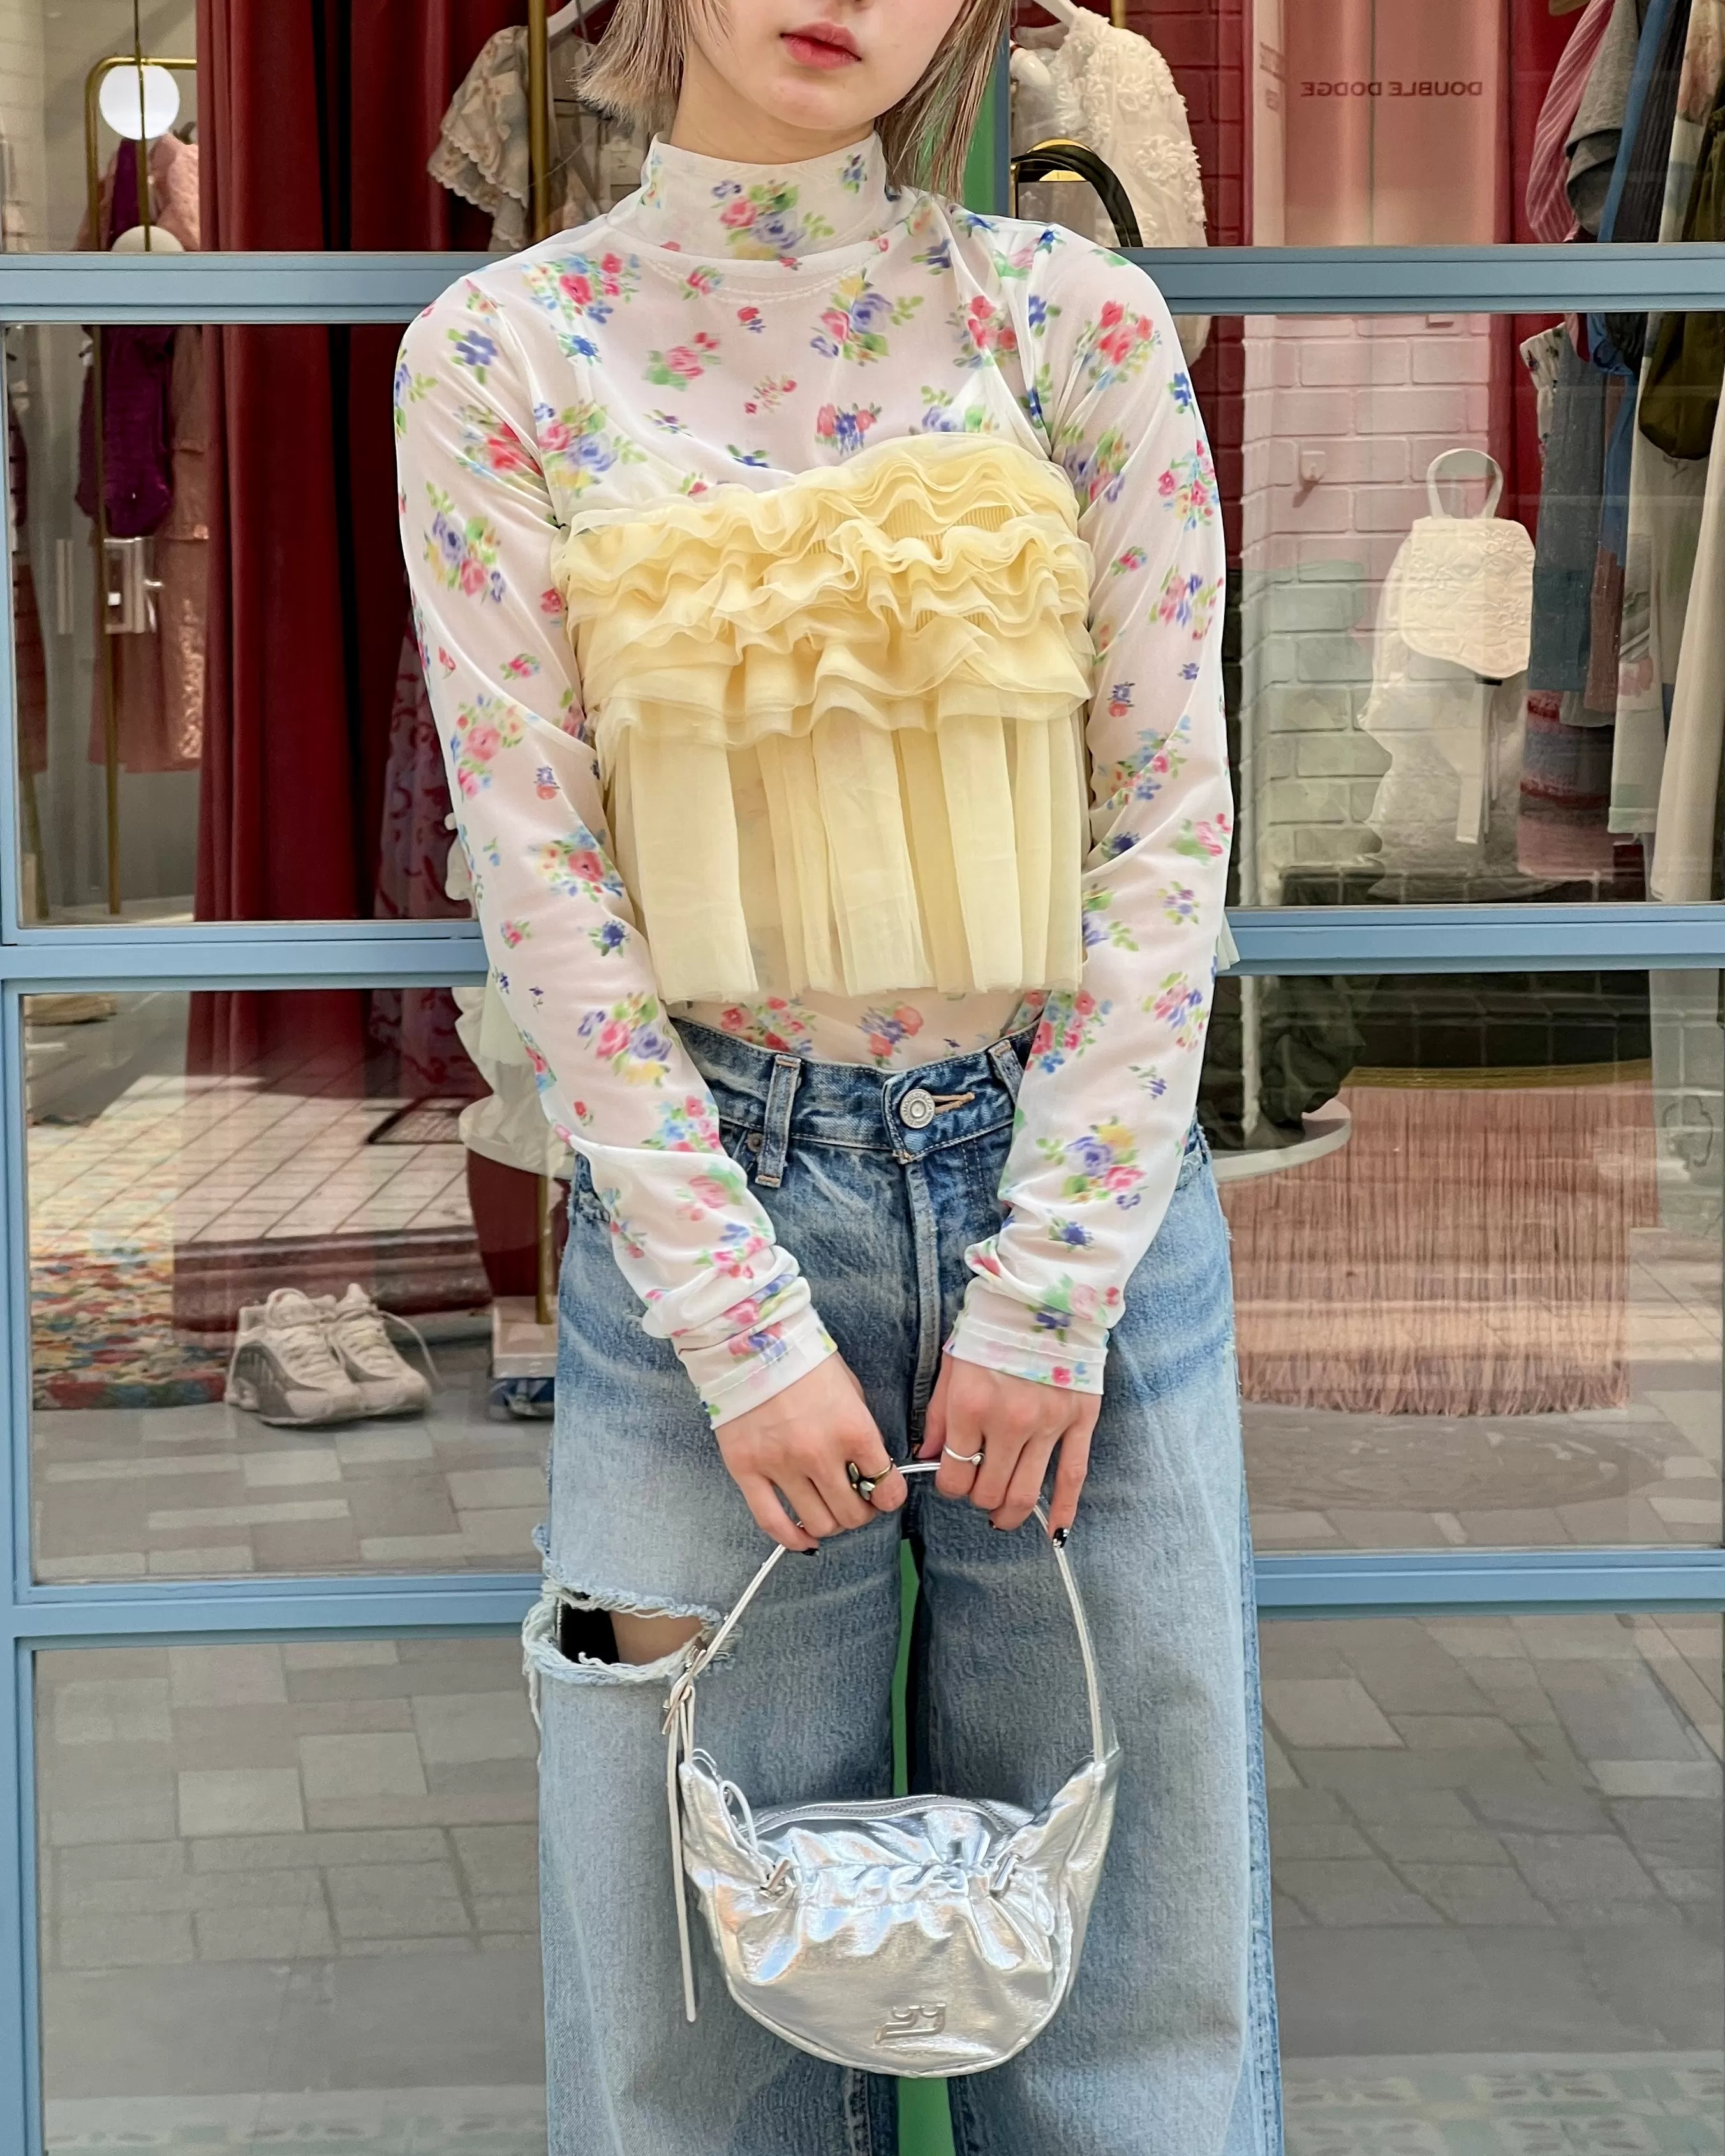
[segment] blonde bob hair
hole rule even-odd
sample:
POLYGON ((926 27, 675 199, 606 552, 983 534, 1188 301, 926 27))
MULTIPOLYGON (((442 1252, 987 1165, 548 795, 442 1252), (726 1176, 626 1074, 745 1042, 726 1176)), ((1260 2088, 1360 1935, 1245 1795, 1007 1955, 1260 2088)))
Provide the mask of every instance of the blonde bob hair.
MULTIPOLYGON (((947 35, 924 75, 906 95, 877 120, 890 176, 896 182, 952 196, 960 191, 966 155, 1007 26, 1011 0, 965 0, 947 35)), ((582 86, 583 100, 654 131, 668 127, 680 94, 685 50, 697 20, 722 13, 723 0, 619 0, 582 86)))

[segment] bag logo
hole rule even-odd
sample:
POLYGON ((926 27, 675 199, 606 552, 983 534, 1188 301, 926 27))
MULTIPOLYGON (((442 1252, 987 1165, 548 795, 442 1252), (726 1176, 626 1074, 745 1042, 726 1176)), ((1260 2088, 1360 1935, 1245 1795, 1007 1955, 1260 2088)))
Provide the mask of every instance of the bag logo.
POLYGON ((893 2010, 875 2040, 878 2046, 942 2035, 945 2030, 947 2009, 944 2001, 909 2006, 893 2010))

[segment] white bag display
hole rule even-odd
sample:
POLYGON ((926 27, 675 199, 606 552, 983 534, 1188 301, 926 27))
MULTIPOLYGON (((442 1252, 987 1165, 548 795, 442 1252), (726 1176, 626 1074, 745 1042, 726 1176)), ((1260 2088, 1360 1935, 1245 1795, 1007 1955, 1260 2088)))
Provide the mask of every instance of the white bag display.
POLYGON ((1393 757, 1367 821, 1382 842, 1384 866, 1396 870, 1514 870, 1515 803, 1521 771, 1532 600, 1533 542, 1520 523, 1497 516, 1503 474, 1485 451, 1459 447, 1434 459, 1426 475, 1430 514, 1414 521, 1386 578, 1378 609, 1371 696, 1359 724, 1393 757), (1439 490, 1445 479, 1486 478, 1487 496, 1478 516, 1452 516, 1445 509, 1439 490))

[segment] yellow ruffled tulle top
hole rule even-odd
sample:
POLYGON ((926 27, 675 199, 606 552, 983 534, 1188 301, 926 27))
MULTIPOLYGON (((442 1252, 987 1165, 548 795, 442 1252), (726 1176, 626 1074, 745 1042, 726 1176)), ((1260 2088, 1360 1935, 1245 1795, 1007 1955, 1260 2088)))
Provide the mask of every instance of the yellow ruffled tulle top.
POLYGON ((1081 716, 1090 690, 1089 564, 1070 483, 1057 465, 994 438, 935 436, 888 444, 763 494, 732 485, 572 529, 553 557, 604 783, 618 863, 649 939, 666 1001, 727 1000, 815 990, 854 997, 925 987, 952 993, 1075 986, 1081 968, 1080 888, 1087 794, 1081 716))

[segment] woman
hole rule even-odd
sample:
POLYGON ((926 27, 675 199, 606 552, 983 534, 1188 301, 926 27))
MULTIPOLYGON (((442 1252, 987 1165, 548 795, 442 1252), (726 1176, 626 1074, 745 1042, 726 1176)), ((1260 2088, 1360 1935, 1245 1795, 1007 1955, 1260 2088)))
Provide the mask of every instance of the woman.
POLYGON ((1083 1693, 1055 1567, 1024 1525, 1045 1483, 1090 1606, 1122 1751, 1117 1823, 1076 1988, 1050 2028, 1009 2065, 951 2087, 957 2142, 971 2156, 1241 2156, 1279 2147, 1255 1697, 1224 1232, 1194 1110, 1230 829, 1219 653, 1223 547, 1210 459, 1166 308, 1140 270, 1063 232, 972 215, 917 186, 953 187, 1005 18, 1001 0, 621 0, 591 84, 595 97, 660 125, 637 197, 452 289, 408 334, 398 382, 404 542, 489 958, 578 1168, 563 1280, 547 1600, 528 1631, 542 1714, 543 1919, 554 2156, 881 2156, 896 2146, 891 2084, 792 2050, 732 2005, 701 1942, 700 2019, 684 2024, 662 1785, 661 1707, 690 1642, 736 1601, 771 1537, 819 1561, 776 1573, 757 1622, 703 1686, 702 1738, 761 1804, 886 1789, 901 1537, 922 1567, 913 1734, 916 1784, 1039 1804, 1083 1753, 1083 1693), (941 1460, 934 1487, 896 1471, 913 1454, 941 1460))

